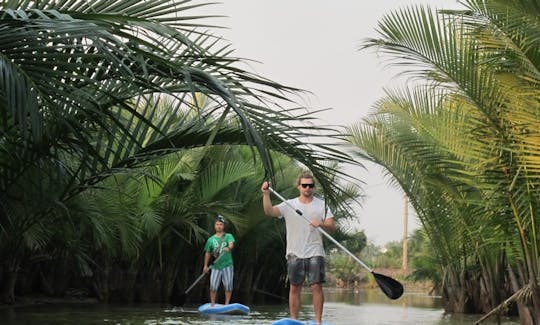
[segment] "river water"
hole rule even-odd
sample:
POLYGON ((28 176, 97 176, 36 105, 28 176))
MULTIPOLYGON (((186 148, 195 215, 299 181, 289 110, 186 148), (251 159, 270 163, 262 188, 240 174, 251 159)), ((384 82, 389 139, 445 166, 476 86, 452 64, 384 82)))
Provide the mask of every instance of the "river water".
MULTIPOLYGON (((207 316, 199 314, 196 306, 186 306, 182 308, 152 304, 121 305, 109 304, 84 304, 71 303, 67 304, 44 304, 10 307, 0 307, 0 323, 6 325, 27 325, 78 324, 82 325, 95 324, 133 325, 138 324, 150 325, 159 324, 181 325, 188 324, 220 325, 229 324, 240 324, 251 325, 268 324, 280 318, 288 317, 288 309, 286 305, 263 305, 251 306, 251 313, 247 316, 207 316)), ((429 296, 423 293, 406 293, 399 299, 394 301, 387 298, 377 289, 360 291, 325 289, 326 302, 324 308, 324 319, 334 325, 367 324, 371 325, 420 324, 449 325, 472 324, 483 316, 481 315, 445 315, 442 307, 440 298, 429 296)), ((302 304, 300 319, 305 320, 313 319, 309 289, 302 295, 302 304)), ((492 318, 481 324, 488 325, 498 324, 513 325, 519 324, 517 318, 510 319, 506 318, 499 320, 492 318)))

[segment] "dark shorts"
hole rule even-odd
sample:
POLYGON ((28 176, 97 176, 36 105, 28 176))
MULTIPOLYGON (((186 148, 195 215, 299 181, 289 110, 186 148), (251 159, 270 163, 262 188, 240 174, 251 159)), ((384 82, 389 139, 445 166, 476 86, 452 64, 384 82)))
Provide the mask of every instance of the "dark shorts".
POLYGON ((299 285, 303 284, 307 276, 308 284, 323 283, 325 282, 325 259, 321 256, 314 256, 316 257, 307 258, 303 259, 295 257, 288 257, 287 263, 288 269, 288 274, 289 280, 291 284, 299 285))

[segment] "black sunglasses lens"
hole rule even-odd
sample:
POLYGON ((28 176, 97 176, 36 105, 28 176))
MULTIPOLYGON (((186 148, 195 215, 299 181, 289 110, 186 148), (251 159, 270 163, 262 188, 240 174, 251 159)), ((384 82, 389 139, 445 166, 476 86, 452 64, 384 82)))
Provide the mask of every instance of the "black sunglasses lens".
POLYGON ((302 184, 300 185, 304 188, 309 188, 307 187, 311 188, 314 188, 315 184, 311 183, 312 184, 302 184))

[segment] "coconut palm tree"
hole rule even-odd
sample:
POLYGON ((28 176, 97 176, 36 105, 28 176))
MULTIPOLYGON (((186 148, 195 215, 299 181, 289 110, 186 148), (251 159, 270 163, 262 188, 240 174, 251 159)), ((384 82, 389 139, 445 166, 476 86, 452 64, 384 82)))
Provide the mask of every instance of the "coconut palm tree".
POLYGON ((10 1, 0 4, 0 234, 3 283, 2 301, 13 302, 18 268, 36 251, 47 246, 54 236, 48 226, 67 219, 66 202, 113 175, 122 174, 155 158, 175 151, 219 143, 247 144, 264 167, 268 178, 274 178, 270 149, 287 154, 310 168, 318 178, 330 201, 336 202, 343 191, 328 175, 341 172, 328 168, 327 161, 353 161, 345 154, 331 147, 326 137, 339 137, 337 130, 310 123, 314 116, 304 108, 292 108, 287 96, 298 91, 240 69, 241 60, 232 56, 229 47, 212 34, 197 15, 190 15, 190 10, 208 4, 203 2, 150 0, 145 2, 125 0, 71 1, 10 1), (208 110, 200 110, 198 94, 204 94, 210 103, 208 110), (185 110, 197 113, 198 119, 185 119, 185 110), (169 105, 166 113, 156 109, 165 100, 169 105))
POLYGON ((538 194, 536 185, 539 170, 536 157, 540 149, 536 134, 540 120, 537 115, 538 99, 538 30, 535 26, 540 16, 535 1, 507 1, 471 0, 462 2, 468 10, 435 12, 420 6, 406 8, 387 15, 379 24, 380 38, 366 40, 365 48, 376 48, 389 55, 398 64, 409 67, 407 71, 417 83, 409 90, 391 91, 377 105, 377 113, 351 128, 351 142, 358 146, 360 155, 385 167, 410 198, 436 250, 445 272, 447 307, 450 311, 472 312, 489 311, 511 295, 519 304, 523 322, 536 323, 540 318, 540 293, 538 289, 538 194), (500 291, 501 283, 505 283, 505 292, 500 291))

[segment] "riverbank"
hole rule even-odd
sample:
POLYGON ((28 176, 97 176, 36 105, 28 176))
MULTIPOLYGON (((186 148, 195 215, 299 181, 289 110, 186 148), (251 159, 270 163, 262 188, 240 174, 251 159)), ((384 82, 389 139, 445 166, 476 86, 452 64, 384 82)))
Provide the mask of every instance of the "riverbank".
MULTIPOLYGON (((66 304, 55 298, 44 300, 35 296, 31 301, 39 301, 40 305, 0 309, 0 317, 3 325, 37 324, 44 325, 74 324, 83 325, 108 324, 126 325, 141 324, 168 324, 172 325, 193 324, 209 325, 222 324, 231 324, 254 325, 268 324, 287 315, 287 308, 285 303, 277 305, 251 305, 254 312, 247 316, 227 316, 221 319, 212 318, 197 312, 196 306, 190 305, 178 309, 174 309, 158 304, 139 303, 131 304, 80 303, 75 299, 66 299, 74 304, 66 304)), ((368 324, 385 324, 408 325, 424 324, 437 325, 453 325, 472 324, 482 315, 448 315, 444 313, 440 298, 417 294, 406 294, 397 301, 388 299, 379 289, 365 289, 358 291, 327 287, 324 314, 325 320, 335 325, 368 324)), ((300 319, 305 320, 313 318, 310 290, 303 291, 300 319)), ((518 322, 511 322, 505 317, 500 324, 509 325, 518 325, 518 322)), ((490 319, 485 325, 496 325, 490 319)))
MULTIPOLYGON (((385 269, 378 268, 380 269, 374 269, 374 272, 388 276, 398 281, 403 285, 405 292, 424 293, 428 295, 435 295, 437 294, 434 289, 434 285, 432 281, 412 281, 404 280, 407 278, 408 274, 401 269, 383 268, 385 269)), ((347 282, 340 279, 336 279, 331 272, 327 273, 327 281, 326 286, 330 288, 349 289, 358 291, 368 289, 377 289, 378 285, 371 273, 363 271, 355 276, 355 280, 347 282)))
MULTIPOLYGON (((54 304, 93 304, 104 303, 93 297, 89 297, 88 295, 75 291, 71 291, 63 297, 54 297, 41 294, 32 294, 21 296, 17 296, 14 304, 0 304, 0 308, 7 308, 23 306, 54 304)), ((333 281, 324 286, 326 291, 335 291, 350 290, 357 293, 367 290, 380 289, 375 281, 365 281, 346 286, 342 283, 338 281, 333 281)), ((427 281, 425 282, 402 282, 405 292, 413 292, 427 295, 431 295, 433 284, 427 281)), ((285 297, 282 298, 286 301, 285 297)))
POLYGON ((44 295, 35 294, 16 297, 14 304, 0 304, 0 308, 10 308, 15 306, 19 307, 20 306, 45 305, 46 304, 68 304, 72 303, 77 304, 95 304, 101 302, 96 298, 90 297, 70 296, 56 297, 52 297, 44 295))

